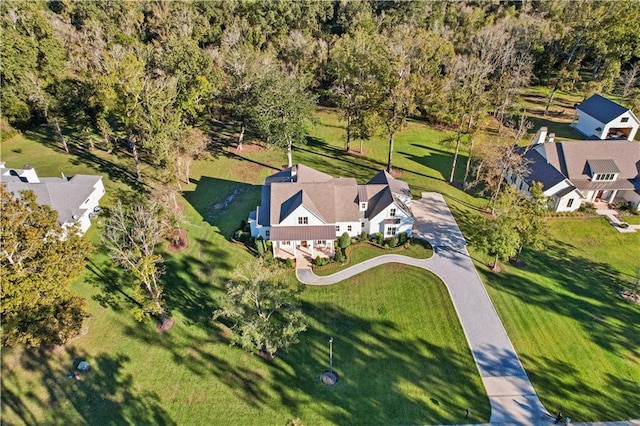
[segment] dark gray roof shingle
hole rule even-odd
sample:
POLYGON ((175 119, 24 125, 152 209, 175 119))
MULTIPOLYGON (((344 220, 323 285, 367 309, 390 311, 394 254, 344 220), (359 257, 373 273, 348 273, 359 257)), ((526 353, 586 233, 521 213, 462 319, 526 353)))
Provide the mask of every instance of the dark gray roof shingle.
POLYGON ((594 94, 576 107, 576 109, 582 111, 592 117, 603 123, 607 123, 625 113, 628 109, 598 94, 594 94))

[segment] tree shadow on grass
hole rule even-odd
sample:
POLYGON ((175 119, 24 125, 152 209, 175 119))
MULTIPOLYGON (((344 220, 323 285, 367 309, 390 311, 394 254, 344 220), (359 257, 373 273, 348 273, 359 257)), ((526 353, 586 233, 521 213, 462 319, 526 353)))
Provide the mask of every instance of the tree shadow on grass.
MULTIPOLYGON (((138 181, 135 172, 135 166, 133 157, 118 145, 111 154, 97 149, 91 150, 81 147, 74 143, 70 142, 69 147, 71 158, 70 162, 75 165, 84 165, 108 176, 110 180, 121 182, 139 191, 144 190, 146 187, 142 182, 138 181)), ((40 127, 37 131, 33 131, 28 133, 29 138, 54 149, 61 150, 61 148, 51 132, 45 127, 40 127)), ((142 152, 140 155, 141 161, 145 162, 149 164, 148 160, 142 152)))
MULTIPOLYGON (((615 376, 607 373, 603 381, 604 385, 600 387, 592 386, 580 379, 586 372, 580 372, 567 362, 547 357, 538 357, 534 358, 520 355, 526 363, 535 367, 528 370, 528 374, 537 388, 545 390, 544 397, 549 409, 553 412, 561 410, 565 416, 571 417, 573 421, 581 422, 590 421, 616 421, 636 419, 640 416, 640 410, 631 402, 637 399, 640 389, 639 383, 620 376, 615 376)), ((570 350, 569 344, 566 350, 570 350)))
POLYGON ((511 273, 493 274, 481 269, 487 283, 498 290, 508 292, 528 304, 539 306, 577 321, 592 341, 605 350, 615 353, 622 348, 630 351, 633 356, 640 358, 640 336, 635 328, 640 321, 640 313, 636 307, 628 303, 618 296, 618 290, 625 287, 627 283, 620 273, 607 264, 572 255, 568 250, 569 245, 555 240, 544 251, 533 253, 525 253, 523 257, 529 271, 539 271, 538 274, 557 283, 557 289, 549 289, 524 276, 511 273))
POLYGON ((186 201, 190 203, 207 224, 219 227, 220 233, 229 239, 235 230, 239 227, 241 220, 246 220, 250 211, 254 210, 259 203, 260 186, 239 182, 203 176, 198 180, 190 179, 196 186, 195 191, 185 191, 183 195, 186 201))
POLYGON ((64 354, 53 355, 49 352, 24 352, 20 357, 22 368, 36 376, 34 380, 41 384, 46 392, 42 395, 33 393, 24 388, 19 376, 10 368, 3 368, 2 387, 3 422, 11 423, 10 419, 18 419, 26 424, 40 424, 49 422, 75 424, 148 424, 171 425, 176 424, 163 408, 156 393, 147 391, 137 391, 133 376, 125 372, 129 358, 121 354, 109 355, 104 353, 94 357, 89 357, 73 348, 66 348, 64 354), (86 360, 90 366, 88 371, 82 372, 75 369, 81 360, 86 360), (78 373, 79 380, 67 377, 74 372, 78 373), (38 413, 45 413, 46 419, 39 418, 38 413))
POLYGON ((471 356, 432 343, 422 338, 402 339, 393 336, 399 334, 395 324, 383 318, 373 320, 346 313, 340 308, 328 303, 311 304, 303 302, 303 309, 317 326, 313 326, 303 335, 301 343, 282 355, 280 360, 291 363, 291 368, 278 368, 274 375, 274 385, 283 405, 290 407, 296 416, 303 414, 307 399, 314 400, 313 411, 331 423, 396 424, 454 423, 464 421, 465 409, 472 407, 475 412, 471 421, 483 422, 488 419, 489 409, 486 395, 481 387, 471 356), (327 335, 333 335, 334 367, 341 380, 329 389, 319 382, 318 375, 329 367, 327 335))
MULTIPOLYGON (((545 251, 534 253, 523 253, 526 269, 532 273, 525 275, 507 270, 495 275, 483 267, 478 268, 486 284, 501 292, 505 292, 527 305, 537 306, 550 313, 563 316, 582 329, 580 339, 586 339, 599 347, 602 351, 619 358, 621 363, 634 365, 640 357, 640 336, 637 331, 637 326, 640 322, 640 312, 636 306, 628 303, 618 296, 618 290, 628 285, 627 279, 608 264, 594 261, 574 255, 570 252, 571 246, 556 240, 551 242, 545 251), (547 280, 553 280, 552 286, 539 283, 547 280), (536 276, 544 277, 539 281, 536 276)), ((623 418, 637 418, 640 414, 638 408, 629 403, 638 393, 638 386, 631 386, 624 377, 630 375, 640 378, 640 372, 624 371, 617 377, 584 378, 597 383, 604 380, 610 383, 619 382, 619 386, 597 389, 585 382, 571 384, 572 376, 583 376, 595 373, 582 371, 571 374, 575 367, 552 359, 525 357, 527 370, 539 392, 549 400, 556 404, 572 405, 584 420, 619 420, 623 418)), ((571 342, 558 342, 551 333, 548 337, 549 344, 564 344, 567 351, 572 351, 571 342)))
POLYGON ((305 417, 322 418, 331 423, 396 424, 403 423, 464 423, 465 410, 471 407, 472 417, 467 421, 484 422, 489 419, 489 404, 470 353, 420 337, 405 338, 394 322, 387 319, 385 309, 378 307, 380 318, 364 318, 328 302, 312 303, 302 300, 300 304, 308 319, 309 327, 301 336, 301 342, 271 361, 263 360, 254 353, 245 353, 238 348, 228 348, 231 331, 220 321, 212 322, 206 339, 179 325, 180 339, 173 339, 169 345, 166 337, 135 326, 124 331, 129 335, 138 338, 144 345, 160 347, 172 353, 173 361, 201 378, 210 376, 236 398, 245 405, 262 409, 272 405, 274 396, 288 411, 292 418, 299 417, 305 422, 305 417), (318 381, 319 374, 328 368, 327 335, 334 336, 334 366, 341 379, 333 388, 326 387, 318 381))

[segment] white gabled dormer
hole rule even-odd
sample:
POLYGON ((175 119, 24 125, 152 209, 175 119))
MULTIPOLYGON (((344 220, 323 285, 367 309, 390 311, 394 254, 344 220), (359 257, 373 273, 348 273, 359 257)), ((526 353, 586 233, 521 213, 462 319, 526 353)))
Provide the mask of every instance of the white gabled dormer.
POLYGON ((605 160, 587 160, 587 164, 589 168, 590 173, 592 182, 611 182, 616 181, 620 172, 619 168, 617 166, 613 160, 609 159, 605 160))

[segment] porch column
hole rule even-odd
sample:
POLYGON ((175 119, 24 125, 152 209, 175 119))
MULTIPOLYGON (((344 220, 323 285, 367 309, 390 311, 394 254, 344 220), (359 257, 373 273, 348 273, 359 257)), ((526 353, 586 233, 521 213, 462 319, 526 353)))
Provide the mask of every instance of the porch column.
POLYGON ((611 204, 613 204, 614 199, 617 194, 618 190, 612 190, 612 193, 609 201, 607 201, 611 204))
POLYGON ((313 260, 314 256, 314 242, 316 242, 312 240, 309 245, 311 253, 311 257, 313 260))
POLYGON ((298 243, 300 242, 296 241, 293 241, 293 253, 294 257, 297 257, 296 251, 298 243))
POLYGON ((276 253, 278 245, 278 241, 272 241, 272 250, 274 258, 276 257, 276 253))

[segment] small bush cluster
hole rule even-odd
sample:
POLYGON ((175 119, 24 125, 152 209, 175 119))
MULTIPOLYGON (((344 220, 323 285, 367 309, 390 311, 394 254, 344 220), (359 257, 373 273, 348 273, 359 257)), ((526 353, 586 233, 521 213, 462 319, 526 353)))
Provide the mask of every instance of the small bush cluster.
POLYGON ((341 264, 345 262, 346 259, 344 254, 341 248, 338 247, 336 250, 335 257, 334 256, 335 261, 341 264))
POLYGON ((596 209, 593 203, 582 203, 579 208, 578 212, 586 214, 596 214, 596 209))
POLYGON ((317 256, 314 261, 315 266, 316 266, 320 267, 325 265, 328 263, 328 259, 323 257, 317 256))
POLYGON ((635 208, 633 203, 628 201, 622 201, 624 202, 619 202, 614 205, 614 208, 619 211, 629 213, 636 215, 638 214, 637 210, 635 208))

